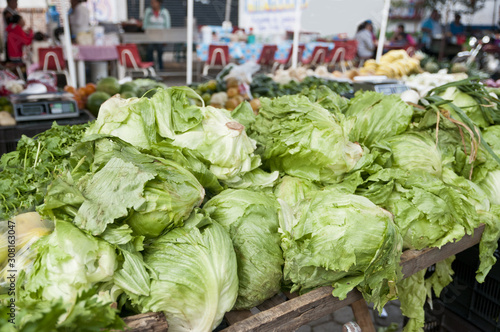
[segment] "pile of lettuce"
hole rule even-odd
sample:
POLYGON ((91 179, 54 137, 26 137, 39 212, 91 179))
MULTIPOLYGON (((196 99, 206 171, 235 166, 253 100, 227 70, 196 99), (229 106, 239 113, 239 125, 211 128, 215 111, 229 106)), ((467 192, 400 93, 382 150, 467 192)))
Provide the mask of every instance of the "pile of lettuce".
POLYGON ((342 299, 355 288, 379 310, 390 300, 400 298, 403 314, 410 318, 404 331, 421 331, 424 323, 424 302, 440 292, 452 279, 452 257, 436 265, 434 274, 426 278, 423 272, 403 277, 399 263, 403 250, 439 247, 473 233, 482 223, 486 225, 480 246, 477 280, 482 282, 496 260, 493 254, 500 236, 500 103, 497 96, 490 95, 472 80, 432 90, 418 105, 407 105, 397 95, 388 96, 373 92, 359 92, 349 101, 323 86, 296 95, 261 99, 262 106, 257 116, 246 102, 232 112, 204 105, 201 97, 187 87, 160 88, 150 97, 123 99, 115 96, 103 104, 96 121, 83 127, 56 127, 34 139, 23 138, 16 151, 3 156, 0 161, 0 212, 6 221, 0 222, 0 272, 8 269, 9 217, 32 210, 28 229, 19 221, 21 240, 15 258, 23 264, 16 282, 16 326, 4 321, 10 299, 8 277, 0 275, 0 321, 7 330, 79 330, 123 329, 123 316, 154 311, 165 313, 171 331, 211 331, 218 327, 227 311, 253 308, 282 291, 304 293, 321 286, 333 286, 333 295, 342 299))

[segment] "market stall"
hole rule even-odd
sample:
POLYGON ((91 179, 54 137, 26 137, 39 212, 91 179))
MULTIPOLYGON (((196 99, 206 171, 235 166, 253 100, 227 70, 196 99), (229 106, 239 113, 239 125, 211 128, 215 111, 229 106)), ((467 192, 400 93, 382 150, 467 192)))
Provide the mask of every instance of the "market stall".
MULTIPOLYGON (((358 63, 356 58, 346 57, 346 40, 300 42, 298 27, 292 40, 278 43, 274 62, 290 56, 303 43, 305 53, 277 69, 261 68, 252 61, 262 52, 263 42, 225 42, 234 61, 208 80, 191 84, 193 47, 193 1, 188 1, 188 28, 122 35, 122 42, 179 42, 187 36, 186 80, 189 86, 175 86, 155 78, 118 79, 112 75, 87 84, 84 80, 62 88, 49 81, 49 72, 21 79, 3 70, 1 114, 12 118, 8 126, 0 116, 0 223, 0 324, 10 329, 44 326, 47 330, 123 330, 127 326, 134 331, 291 331, 350 305, 355 319, 347 325, 365 332, 376 331, 370 312, 382 312, 388 303, 398 299, 407 332, 421 331, 427 324, 425 304, 437 299, 453 281, 455 255, 473 247, 476 266, 467 276, 478 284, 488 284, 490 271, 496 271, 500 230, 500 99, 496 83, 482 67, 478 78, 471 69, 459 63, 443 63, 422 53, 394 49, 382 54, 385 36, 381 36, 378 58, 358 63), (331 59, 318 64, 307 61, 322 46, 331 59)), ((110 45, 65 45, 82 70, 83 61, 116 61, 117 51, 110 45)), ((207 44, 196 44, 198 58, 207 58, 207 44)), ((293 13, 300 23, 301 1, 294 1, 293 13)), ((497 326, 498 314, 486 323, 497 326)), ((388 15, 390 1, 385 2, 384 16, 388 15)))

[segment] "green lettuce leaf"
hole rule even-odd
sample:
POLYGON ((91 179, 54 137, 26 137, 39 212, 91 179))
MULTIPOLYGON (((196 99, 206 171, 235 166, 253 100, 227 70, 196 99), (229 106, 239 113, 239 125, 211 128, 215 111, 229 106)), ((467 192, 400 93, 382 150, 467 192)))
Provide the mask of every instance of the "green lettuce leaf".
POLYGON ((231 240, 224 228, 202 214, 194 213, 183 227, 177 228, 151 241, 144 251, 144 262, 151 267, 156 275, 151 282, 151 288, 150 295, 137 298, 142 312, 164 312, 169 324, 169 329, 176 331, 212 331, 222 321, 224 314, 234 306, 238 293, 238 282, 236 257, 231 240))
POLYGON ((349 141, 343 127, 333 114, 319 105, 302 96, 285 96, 274 99, 261 98, 262 107, 252 128, 253 136, 261 145, 263 149, 262 155, 266 167, 273 171, 279 171, 289 175, 315 181, 329 183, 335 183, 340 181, 345 173, 353 169, 363 152, 360 146, 349 141))
POLYGON ((279 205, 274 195, 244 190, 234 190, 228 189, 213 198, 204 205, 204 209, 209 215, 229 232, 235 249, 238 266, 239 289, 235 309, 249 309, 259 304, 278 293, 281 285, 283 260, 278 229, 279 223, 278 219, 279 205))
POLYGON ((355 142, 359 142, 369 147, 377 143, 382 139, 398 135, 406 131, 410 123, 413 113, 412 107, 407 104, 397 95, 386 95, 372 91, 358 92, 353 99, 349 100, 349 105, 345 113, 346 117, 355 117, 355 122, 349 134, 349 139, 355 142))
POLYGON ((360 289, 366 299, 372 302, 379 308, 395 297, 395 284, 400 275, 399 259, 402 251, 402 240, 390 213, 380 208, 364 197, 353 195, 334 189, 326 189, 322 191, 310 191, 294 210, 295 221, 284 221, 280 226, 283 232, 282 245, 285 260, 284 279, 292 284, 291 291, 299 291, 303 293, 320 286, 334 285, 333 295, 343 299, 349 291, 356 287, 360 289))

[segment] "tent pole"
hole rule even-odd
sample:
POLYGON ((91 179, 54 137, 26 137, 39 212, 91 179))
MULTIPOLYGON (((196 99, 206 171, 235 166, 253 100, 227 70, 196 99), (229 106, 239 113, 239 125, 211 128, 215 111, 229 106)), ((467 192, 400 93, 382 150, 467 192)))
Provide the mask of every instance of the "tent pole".
POLYGON ((382 55, 385 41, 385 36, 386 32, 389 13, 391 2, 391 0, 385 0, 384 7, 382 15, 381 29, 380 31, 377 50, 376 56, 376 60, 377 64, 379 62, 382 55))
POLYGON ((186 69, 186 85, 192 84, 192 80, 193 72, 192 74, 193 66, 193 27, 194 5, 193 0, 188 0, 187 9, 187 49, 186 62, 187 60, 186 69))
POLYGON ((225 15, 225 21, 230 21, 231 7, 231 2, 233 1, 229 0, 226 0, 225 15))
POLYGON ((68 10, 69 10, 68 5, 68 1, 62 1, 62 15, 64 32, 63 36, 64 40, 64 46, 67 60, 68 64, 69 74, 71 82, 66 83, 71 86, 76 87, 76 75, 75 64, 73 56, 73 50, 71 42, 71 34, 69 25, 68 10))
POLYGON ((295 26, 293 40, 293 44, 292 63, 291 67, 296 69, 298 62, 298 54, 299 38, 301 26, 301 0, 296 0, 295 3, 295 26))

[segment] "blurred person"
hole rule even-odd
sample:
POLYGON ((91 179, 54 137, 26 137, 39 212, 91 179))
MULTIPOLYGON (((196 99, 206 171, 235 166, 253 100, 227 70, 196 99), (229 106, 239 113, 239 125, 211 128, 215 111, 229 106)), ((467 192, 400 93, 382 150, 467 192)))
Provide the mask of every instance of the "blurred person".
POLYGON ((416 42, 412 36, 411 35, 411 34, 405 32, 405 27, 403 24, 399 24, 396 30, 392 36, 390 40, 390 43, 397 44, 403 46, 408 46, 406 45, 412 46, 416 46, 416 42))
POLYGON ((90 28, 90 24, 89 11, 85 3, 87 0, 71 0, 71 7, 69 15, 69 22, 71 34, 74 39, 80 32, 87 32, 90 28))
MULTIPOLYGON (((154 29, 167 29, 171 28, 171 20, 169 12, 166 8, 162 8, 162 0, 151 0, 151 7, 147 8, 144 15, 143 26, 143 30, 154 29)), ((153 62, 154 60, 153 54, 156 50, 158 60, 157 67, 159 70, 163 70, 163 64, 162 57, 164 44, 160 43, 155 43, 153 44, 148 44, 147 51, 148 61, 153 62)))
POLYGON ((461 20, 461 16, 458 12, 454 14, 454 19, 449 25, 449 31, 451 39, 452 44, 462 45, 465 41, 465 27, 462 23, 461 20))
POLYGON ((4 34, 5 56, 5 60, 8 61, 7 46, 7 28, 12 21, 12 18, 16 15, 20 15, 17 11, 18 4, 18 0, 7 0, 7 7, 5 8, 3 12, 4 34))
POLYGON ((431 48, 432 40, 442 38, 442 34, 443 32, 442 27, 440 23, 440 19, 441 17, 438 11, 434 9, 429 17, 421 23, 422 38, 421 40, 424 45, 425 49, 429 52, 431 48))
POLYGON ((370 59, 374 57, 374 52, 376 47, 376 43, 373 37, 373 25, 371 21, 367 20, 362 23, 358 26, 357 31, 355 37, 358 43, 357 50, 357 54, 359 58, 363 61, 367 59, 370 59))
POLYGON ((33 39, 33 31, 30 29, 27 31, 24 30, 25 22, 23 18, 19 15, 14 15, 11 20, 11 23, 8 25, 7 30, 8 35, 7 42, 7 53, 9 58, 9 62, 22 63, 23 61, 23 47, 31 44, 33 39))

